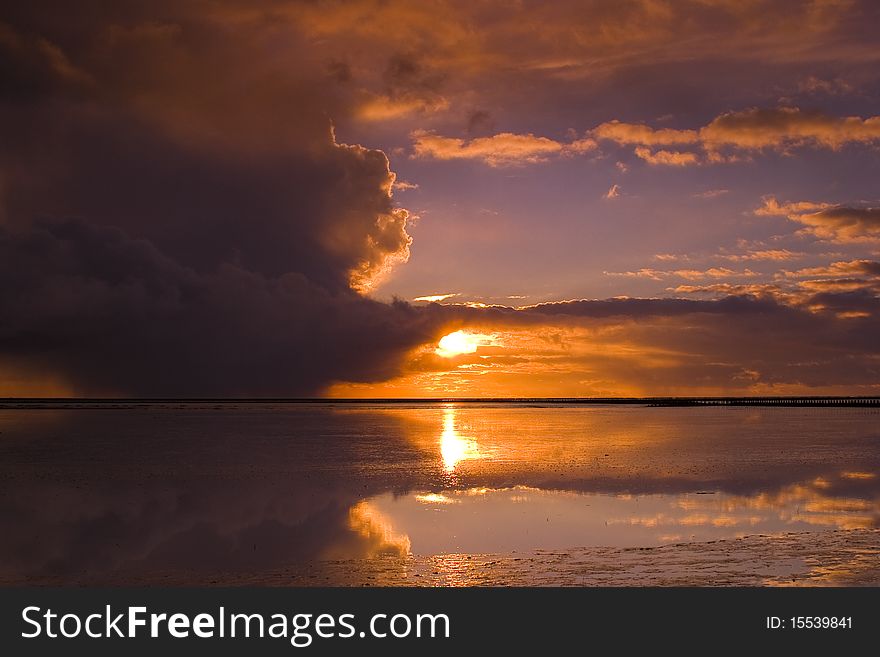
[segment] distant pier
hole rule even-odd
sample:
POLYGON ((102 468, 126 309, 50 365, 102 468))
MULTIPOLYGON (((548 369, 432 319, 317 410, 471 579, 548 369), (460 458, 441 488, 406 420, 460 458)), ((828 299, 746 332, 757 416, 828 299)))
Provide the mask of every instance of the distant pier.
POLYGON ((808 397, 704 397, 682 398, 657 398, 647 403, 654 406, 756 406, 787 407, 791 406, 804 407, 880 407, 880 397, 866 396, 812 396, 808 397))

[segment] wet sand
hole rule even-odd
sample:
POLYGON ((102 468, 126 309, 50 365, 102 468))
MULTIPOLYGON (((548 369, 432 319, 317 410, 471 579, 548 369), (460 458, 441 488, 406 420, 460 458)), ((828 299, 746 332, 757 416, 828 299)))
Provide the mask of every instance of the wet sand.
POLYGON ((309 573, 278 573, 272 577, 250 580, 252 584, 314 586, 329 585, 364 586, 739 586, 880 586, 880 530, 850 530, 818 533, 785 534, 772 536, 751 535, 738 539, 676 544, 647 548, 587 548, 508 555, 486 554, 451 554, 405 559, 386 557, 368 560, 327 562, 309 573))
MULTIPOLYGON (((646 548, 575 548, 554 551, 542 550, 510 554, 449 553, 430 556, 396 555, 389 554, 365 559, 323 560, 273 572, 228 574, 221 580, 206 578, 198 572, 154 572, 148 578, 134 577, 129 584, 142 585, 320 586, 368 587, 375 586, 433 587, 506 586, 567 587, 590 586, 627 587, 652 586, 880 586, 880 530, 843 530, 818 533, 810 532, 773 535, 753 535, 727 540, 682 543, 646 548)), ((49 580, 47 584, 63 583, 49 580)))

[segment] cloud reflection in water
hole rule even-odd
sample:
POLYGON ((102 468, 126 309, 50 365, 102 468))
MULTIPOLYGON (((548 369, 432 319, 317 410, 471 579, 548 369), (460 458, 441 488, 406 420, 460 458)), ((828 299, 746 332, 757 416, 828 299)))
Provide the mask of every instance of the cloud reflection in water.
POLYGON ((407 544, 415 555, 430 555, 454 553, 496 553, 577 547, 646 547, 685 541, 708 541, 741 537, 752 534, 779 534, 789 532, 813 532, 828 529, 868 529, 880 526, 880 500, 873 477, 859 480, 863 485, 854 490, 845 473, 785 487, 780 490, 741 495, 710 491, 642 495, 590 493, 519 486, 504 488, 481 488, 400 495, 382 494, 359 503, 358 508, 366 508, 390 527, 389 533, 407 536, 407 544), (845 491, 836 490, 841 483, 849 484, 845 491))

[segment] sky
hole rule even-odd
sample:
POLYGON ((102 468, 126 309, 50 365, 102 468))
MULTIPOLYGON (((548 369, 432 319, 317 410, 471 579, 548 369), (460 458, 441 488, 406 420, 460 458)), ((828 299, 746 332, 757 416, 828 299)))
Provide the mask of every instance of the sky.
POLYGON ((880 387, 880 51, 876 43, 880 8, 873 2, 725 0, 597 2, 319 1, 124 2, 40 0, 0 11, 0 396, 315 396, 360 397, 725 395, 732 394, 877 394, 880 387))

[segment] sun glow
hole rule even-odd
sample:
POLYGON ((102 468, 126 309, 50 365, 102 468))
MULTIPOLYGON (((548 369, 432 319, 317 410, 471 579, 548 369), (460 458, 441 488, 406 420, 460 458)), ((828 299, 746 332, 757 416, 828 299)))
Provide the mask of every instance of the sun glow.
POLYGON ((460 330, 448 334, 441 338, 435 351, 436 354, 442 357, 450 358, 458 355, 474 353, 480 346, 491 343, 491 336, 479 334, 473 334, 460 330))

